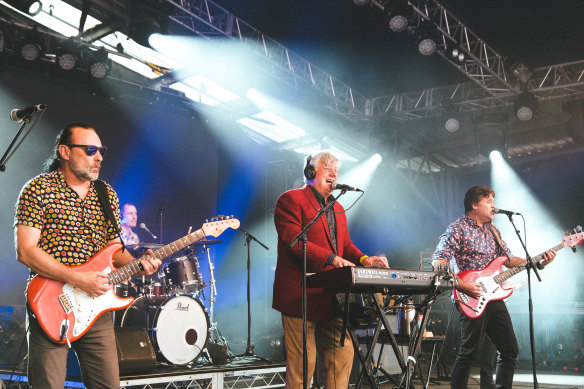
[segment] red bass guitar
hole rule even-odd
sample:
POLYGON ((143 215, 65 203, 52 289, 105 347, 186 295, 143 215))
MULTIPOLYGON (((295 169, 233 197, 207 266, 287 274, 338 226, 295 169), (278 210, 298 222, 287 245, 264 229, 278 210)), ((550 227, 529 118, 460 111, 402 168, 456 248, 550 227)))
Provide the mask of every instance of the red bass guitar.
MULTIPOLYGON (((26 293, 29 304, 41 327, 52 341, 62 344, 75 341, 86 333, 100 315, 106 312, 125 308, 132 304, 134 297, 119 298, 114 292, 114 285, 123 282, 142 270, 139 260, 135 260, 118 269, 114 268, 112 259, 114 254, 122 248, 121 243, 113 243, 103 248, 88 262, 73 269, 77 271, 101 271, 108 275, 108 281, 113 287, 106 293, 98 297, 91 297, 82 290, 69 284, 54 280, 44 278, 38 275, 33 277, 28 286, 26 293)), ((217 237, 228 228, 239 229, 239 220, 232 218, 222 218, 203 224, 202 228, 154 251, 153 256, 161 260, 207 236, 217 237)))
MULTIPOLYGON (((480 285, 483 291, 483 295, 478 298, 472 297, 456 289, 453 292, 455 300, 460 310, 469 318, 477 318, 482 315, 488 303, 495 300, 502 300, 510 296, 513 292, 512 288, 507 289, 502 287, 502 283, 511 277, 526 269, 527 262, 526 262, 502 272, 502 266, 508 259, 504 256, 500 256, 491 261, 487 267, 481 270, 474 271, 470 270, 460 272, 458 276, 461 280, 474 282, 480 285)), ((553 251, 557 251, 565 247, 573 247, 582 242, 584 238, 584 231, 567 236, 562 239, 562 243, 552 248, 553 251)), ((531 259, 537 264, 544 261, 544 252, 531 259)))

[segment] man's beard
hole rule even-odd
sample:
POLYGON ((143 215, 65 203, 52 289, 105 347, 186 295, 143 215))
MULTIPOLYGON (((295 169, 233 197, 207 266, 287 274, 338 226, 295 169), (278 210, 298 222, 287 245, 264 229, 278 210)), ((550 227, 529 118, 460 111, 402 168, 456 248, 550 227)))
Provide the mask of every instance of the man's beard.
POLYGON ((75 176, 81 179, 88 181, 94 181, 98 179, 99 175, 99 171, 96 173, 92 173, 91 171, 94 166, 93 164, 92 166, 85 168, 83 168, 74 163, 70 163, 70 167, 71 171, 75 174, 75 176))

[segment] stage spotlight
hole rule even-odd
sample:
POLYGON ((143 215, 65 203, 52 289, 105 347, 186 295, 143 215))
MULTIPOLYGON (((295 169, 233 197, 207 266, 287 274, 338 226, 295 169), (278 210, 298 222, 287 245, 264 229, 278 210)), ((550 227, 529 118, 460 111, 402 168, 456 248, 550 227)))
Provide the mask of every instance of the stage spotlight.
POLYGON ((35 0, 5 0, 9 5, 22 12, 34 16, 38 15, 42 10, 42 5, 41 1, 35 0))
POLYGON ((56 64, 59 69, 65 71, 69 71, 74 69, 78 66, 80 57, 79 49, 75 45, 74 43, 69 41, 70 42, 64 42, 58 46, 55 50, 56 60, 56 64))
POLYGON ((111 59, 108 58, 108 53, 103 49, 99 50, 91 53, 89 61, 89 71, 91 76, 95 79, 102 79, 106 77, 110 73, 112 64, 111 59))
POLYGON ((464 51, 461 49, 459 45, 453 42, 450 42, 447 47, 447 49, 445 53, 445 56, 451 61, 455 63, 460 64, 464 62, 466 58, 464 51))
POLYGON ((528 92, 522 92, 518 97, 514 105, 514 111, 518 119, 522 121, 527 121, 531 120, 538 110, 538 102, 534 95, 528 92))
POLYGON ((461 117, 460 113, 452 111, 453 112, 449 112, 444 115, 444 127, 448 132, 453 133, 459 130, 462 125, 462 117, 461 117))
POLYGON ((442 103, 445 112, 441 116, 441 120, 444 125, 444 127, 448 132, 453 133, 457 131, 461 128, 463 121, 463 115, 459 111, 454 105, 451 100, 447 100, 442 103))
POLYGON ((25 33, 24 37, 20 39, 19 52, 22 58, 23 59, 28 62, 33 62, 39 60, 44 54, 44 50, 45 46, 43 37, 35 30, 32 30, 25 33))
POLYGON ((485 157, 489 157, 492 151, 498 151, 505 155, 507 146, 507 119, 506 115, 498 113, 491 114, 488 114, 475 118, 474 122, 476 129, 476 134, 478 146, 478 150, 481 155, 485 157))
POLYGON ((149 47, 149 36, 156 33, 161 34, 167 34, 168 32, 169 20, 168 15, 160 10, 146 4, 135 2, 132 8, 132 14, 130 22, 128 35, 135 41, 142 46, 149 47))
POLYGON ((503 160, 503 156, 501 152, 498 150, 494 150, 490 153, 489 158, 491 161, 492 162, 499 162, 503 160))
POLYGON ((370 3, 370 0, 353 0, 354 3, 358 6, 362 6, 366 5, 370 3))
POLYGON ((390 30, 394 32, 401 32, 406 30, 408 26, 408 20, 413 17, 413 12, 412 8, 408 5, 407 0, 392 0, 386 8, 386 11, 390 30))
POLYGON ((438 45, 439 39, 438 35, 436 30, 431 22, 426 21, 421 23, 416 32, 416 40, 418 47, 419 52, 423 55, 426 56, 432 55, 436 50, 438 45))

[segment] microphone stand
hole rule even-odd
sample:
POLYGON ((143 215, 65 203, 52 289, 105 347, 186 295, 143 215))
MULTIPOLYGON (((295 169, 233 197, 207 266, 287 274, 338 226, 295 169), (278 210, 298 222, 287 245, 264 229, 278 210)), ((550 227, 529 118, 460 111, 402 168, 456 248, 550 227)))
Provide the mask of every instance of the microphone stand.
POLYGON ((346 189, 343 189, 339 195, 323 208, 321 207, 312 221, 305 226, 289 245, 292 249, 301 239, 303 243, 303 271, 301 287, 302 291, 302 328, 303 350, 303 389, 307 389, 307 377, 308 369, 306 335, 306 315, 307 305, 306 282, 306 277, 307 269, 306 271, 307 243, 307 233, 310 229, 323 214, 333 207, 339 197, 346 193, 346 189))
POLYGON ((532 362, 532 369, 534 388, 538 388, 539 386, 537 380, 536 370, 534 336, 533 310, 531 280, 531 275, 530 268, 534 273, 540 283, 542 281, 537 269, 537 267, 529 254, 525 244, 513 220, 512 215, 507 215, 523 248, 526 255, 526 264, 525 266, 527 271, 528 299, 529 322, 530 336, 530 343, 532 362))
POLYGON ((163 236, 162 238, 163 232, 163 218, 164 210, 163 203, 161 200, 161 205, 160 205, 156 221, 159 221, 159 243, 162 244, 163 240, 163 236))
POLYGON ((34 122, 28 130, 23 136, 15 147, 14 146, 17 140, 20 136, 24 129, 26 125, 30 123, 32 117, 35 112, 33 112, 27 116, 22 119, 23 123, 0 160, 0 171, 4 172, 6 168, 5 164, 12 156, 20 146, 33 129, 44 113, 44 109, 41 114, 34 122))
POLYGON ((246 351, 240 356, 252 356, 258 358, 262 360, 267 360, 267 359, 256 355, 253 350, 254 346, 251 345, 251 320, 250 297, 250 244, 251 240, 256 241, 260 245, 267 250, 270 250, 266 245, 261 242, 250 233, 243 228, 239 226, 239 230, 243 232, 246 236, 246 240, 245 244, 247 247, 247 309, 248 317, 247 340, 247 344, 246 351))

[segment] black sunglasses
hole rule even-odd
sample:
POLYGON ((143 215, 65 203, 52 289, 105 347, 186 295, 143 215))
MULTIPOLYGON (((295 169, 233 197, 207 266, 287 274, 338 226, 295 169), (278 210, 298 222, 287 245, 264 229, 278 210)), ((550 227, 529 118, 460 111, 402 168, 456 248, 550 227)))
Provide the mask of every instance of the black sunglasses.
POLYGON ((65 145, 70 148, 79 147, 85 148, 88 156, 92 156, 96 154, 97 151, 99 151, 102 157, 104 156, 107 151, 107 147, 100 147, 92 145, 69 144, 68 144, 65 145))

